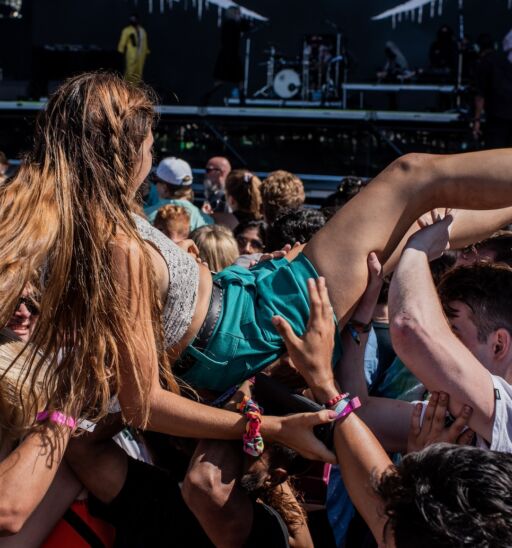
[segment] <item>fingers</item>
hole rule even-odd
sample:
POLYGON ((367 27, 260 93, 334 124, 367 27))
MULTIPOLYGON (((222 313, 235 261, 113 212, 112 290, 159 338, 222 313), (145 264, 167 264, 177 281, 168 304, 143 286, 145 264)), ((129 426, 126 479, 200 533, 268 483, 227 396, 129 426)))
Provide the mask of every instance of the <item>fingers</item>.
POLYGON ((410 434, 415 437, 419 437, 421 430, 421 417, 423 406, 421 403, 417 403, 414 408, 411 417, 410 434))
POLYGON ((271 319, 273 324, 285 343, 286 346, 297 347, 300 341, 299 337, 297 337, 290 325, 285 319, 279 316, 275 316, 271 319))
MULTIPOLYGON (((306 421, 312 432, 315 426, 332 423, 336 417, 336 413, 328 410, 323 410, 318 412, 305 414, 306 421)), ((320 440, 318 440, 315 435, 314 441, 311 445, 311 451, 315 451, 316 455, 315 459, 334 464, 338 463, 336 457, 320 440)))
POLYGON ((322 302, 316 280, 311 278, 307 280, 308 290, 310 302, 310 316, 308 325, 312 325, 320 319, 322 318, 322 302))
MULTIPOLYGON (((471 407, 467 405, 464 405, 459 415, 449 429, 449 441, 452 443, 459 443, 458 439, 464 435, 468 429, 466 428, 471 416, 473 411, 471 407)), ((468 433, 470 441, 464 444, 468 444, 471 440, 473 435, 472 433, 470 437, 468 433)))
POLYGON ((319 277, 316 281, 317 288, 322 306, 322 316, 324 321, 332 321, 333 311, 329 296, 326 282, 324 277, 319 277))
POLYGON ((432 428, 432 425, 437 404, 439 396, 438 392, 433 392, 430 397, 425 413, 422 426, 422 431, 429 433, 432 428))
POLYGON ((460 445, 470 445, 472 444, 475 433, 472 429, 468 428, 457 438, 457 439, 456 443, 460 445))
POLYGON ((437 397, 437 404, 434 410, 433 423, 431 429, 432 433, 441 433, 444 429, 448 406, 449 397, 446 393, 440 392, 437 397))
POLYGON ((369 283, 382 284, 383 281, 382 278, 383 271, 382 266, 375 252, 371 252, 369 255, 367 260, 370 279, 369 278, 369 283))

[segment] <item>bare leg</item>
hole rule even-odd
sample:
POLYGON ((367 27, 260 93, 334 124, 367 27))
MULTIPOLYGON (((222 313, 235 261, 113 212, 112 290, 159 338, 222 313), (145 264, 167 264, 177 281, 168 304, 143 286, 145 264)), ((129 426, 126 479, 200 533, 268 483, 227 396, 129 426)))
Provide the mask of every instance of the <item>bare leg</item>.
POLYGON ((436 207, 453 207, 463 209, 494 209, 512 205, 512 153, 506 149, 449 156, 408 155, 394 162, 373 180, 371 184, 346 205, 326 226, 317 233, 303 251, 320 274, 326 277, 335 314, 342 324, 346 322, 353 307, 363 293, 367 283, 367 256, 374 250, 382 264, 386 262, 416 219, 425 212, 436 207))

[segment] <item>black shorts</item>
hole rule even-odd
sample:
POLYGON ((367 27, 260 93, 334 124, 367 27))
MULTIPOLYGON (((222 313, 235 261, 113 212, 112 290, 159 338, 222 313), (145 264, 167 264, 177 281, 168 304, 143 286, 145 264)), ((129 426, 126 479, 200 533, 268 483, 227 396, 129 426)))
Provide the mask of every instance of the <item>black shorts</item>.
MULTIPOLYGON (((116 529, 116 547, 139 548, 147 547, 156 548, 162 547, 185 548, 209 548, 214 546, 202 529, 199 523, 184 501, 177 480, 166 470, 129 458, 126 482, 117 497, 109 504, 104 504, 93 496, 89 495, 89 506, 91 514, 101 518, 113 525, 116 529)), ((266 548, 279 548, 288 546, 288 532, 282 519, 276 511, 265 505, 254 502, 254 512, 253 527, 246 546, 259 548, 264 541, 266 548)))

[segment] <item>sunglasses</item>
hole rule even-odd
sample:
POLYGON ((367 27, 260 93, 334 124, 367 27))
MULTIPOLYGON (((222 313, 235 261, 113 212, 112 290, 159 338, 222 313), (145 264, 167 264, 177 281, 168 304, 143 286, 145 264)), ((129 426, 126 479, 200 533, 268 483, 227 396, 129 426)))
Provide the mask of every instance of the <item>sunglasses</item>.
POLYGON ((205 170, 206 173, 215 172, 221 172, 221 169, 217 168, 209 167, 208 166, 205 170))
POLYGON ((246 238, 242 236, 237 236, 236 239, 238 243, 241 247, 245 247, 248 244, 253 248, 262 250, 264 247, 264 243, 257 239, 252 239, 246 238))
POLYGON ((31 315, 39 315, 40 311, 40 308, 38 304, 32 297, 20 297, 17 302, 15 311, 16 310, 18 310, 22 305, 26 305, 25 306, 31 315))

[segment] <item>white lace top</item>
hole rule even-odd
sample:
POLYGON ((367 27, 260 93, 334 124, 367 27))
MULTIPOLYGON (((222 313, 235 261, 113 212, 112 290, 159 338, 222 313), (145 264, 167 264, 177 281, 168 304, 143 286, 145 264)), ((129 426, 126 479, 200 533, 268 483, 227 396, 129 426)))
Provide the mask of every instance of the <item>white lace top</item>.
POLYGON ((185 252, 161 232, 153 227, 149 222, 139 216, 133 215, 140 237, 154 246, 160 253, 166 262, 169 273, 169 284, 167 298, 163 308, 163 325, 166 347, 170 347, 180 341, 191 323, 196 304, 199 281, 199 267, 193 257, 185 252))

